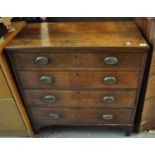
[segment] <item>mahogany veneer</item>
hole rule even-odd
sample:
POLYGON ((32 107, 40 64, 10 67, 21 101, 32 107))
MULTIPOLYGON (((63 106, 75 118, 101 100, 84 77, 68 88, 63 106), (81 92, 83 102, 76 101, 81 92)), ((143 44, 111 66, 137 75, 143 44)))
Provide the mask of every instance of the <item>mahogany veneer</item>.
POLYGON ((5 49, 7 54, 21 93, 31 120, 33 126, 36 131, 42 127, 53 125, 99 125, 120 128, 124 126, 128 134, 132 130, 136 110, 142 83, 143 76, 146 63, 149 46, 138 29, 134 22, 68 22, 32 24, 28 24, 25 28, 5 49))

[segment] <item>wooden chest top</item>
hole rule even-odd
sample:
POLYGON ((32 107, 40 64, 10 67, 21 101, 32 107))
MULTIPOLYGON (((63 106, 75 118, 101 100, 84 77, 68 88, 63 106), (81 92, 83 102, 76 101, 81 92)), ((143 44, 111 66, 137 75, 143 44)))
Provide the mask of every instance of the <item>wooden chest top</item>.
POLYGON ((139 31, 135 23, 131 21, 126 21, 128 22, 69 22, 47 23, 32 23, 27 25, 16 38, 12 40, 10 44, 6 47, 6 49, 17 50, 23 48, 27 49, 40 48, 54 48, 75 47, 79 47, 83 48, 84 47, 95 47, 121 48, 125 47, 126 48, 147 48, 149 47, 147 43, 140 32, 139 31))

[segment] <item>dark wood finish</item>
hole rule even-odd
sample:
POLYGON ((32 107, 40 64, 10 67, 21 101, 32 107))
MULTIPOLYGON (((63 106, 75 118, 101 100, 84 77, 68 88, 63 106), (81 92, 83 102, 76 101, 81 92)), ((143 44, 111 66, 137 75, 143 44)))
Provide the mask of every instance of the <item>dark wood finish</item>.
POLYGON ((107 91, 108 90, 102 91, 91 91, 93 90, 86 91, 82 90, 78 91, 60 90, 43 90, 45 91, 39 90, 25 90, 24 92, 25 96, 26 104, 31 107, 57 107, 61 108, 66 107, 84 107, 82 108, 89 107, 108 107, 108 108, 112 107, 119 108, 119 107, 123 108, 134 108, 135 106, 136 91, 112 91, 113 90, 107 91), (103 101, 103 97, 105 97, 106 96, 113 96, 116 100, 113 102, 107 102, 103 101), (55 101, 53 102, 49 102, 44 99, 45 95, 46 96, 49 95, 55 96, 55 101))
POLYGON ((75 71, 73 72, 63 71, 20 71, 18 73, 22 87, 25 89, 46 89, 50 88, 55 89, 108 89, 113 88, 117 89, 126 88, 134 89, 138 88, 140 79, 140 73, 138 72, 132 72, 132 75, 130 72, 126 72, 102 71, 75 71), (113 84, 105 84, 104 82, 104 78, 109 76, 113 76, 117 78, 117 82, 113 84), (48 84, 43 83, 39 80, 43 76, 47 76, 51 78, 52 82, 48 84))
POLYGON ((11 50, 15 49, 28 48, 26 49, 35 48, 43 48, 70 47, 102 47, 106 47, 113 48, 111 47, 120 48, 136 48, 141 49, 148 48, 148 44, 142 36, 135 24, 132 22, 79 22, 75 23, 69 22, 62 22, 60 23, 54 23, 28 24, 28 26, 5 48, 7 49, 11 49, 11 50))
POLYGON ((24 101, 30 116, 34 129, 36 130, 44 126, 55 125, 87 125, 91 124, 94 125, 113 126, 118 127, 125 126, 128 134, 131 132, 136 109, 142 82, 143 74, 146 62, 149 46, 138 29, 134 22, 63 22, 61 23, 52 23, 30 24, 5 48, 24 101), (115 95, 117 100, 114 105, 107 103, 102 105, 102 95, 107 95, 115 95), (119 62, 114 65, 106 65, 104 59, 108 56, 118 57, 119 62), (42 99, 45 95, 52 95, 49 93, 54 93, 56 101, 51 103, 46 104, 42 99), (40 56, 45 56, 43 64, 36 63, 36 57, 40 56), (106 121, 101 118, 102 114, 109 114, 104 116, 106 120, 115 117, 111 120, 106 121), (108 78, 105 78, 111 76, 110 80, 108 80, 114 84, 106 84, 108 78), (60 113, 62 119, 58 120, 59 116, 57 113, 60 113), (51 117, 57 120, 51 119, 51 117))
POLYGON ((116 124, 114 125, 119 124, 123 125, 126 124, 131 124, 132 122, 132 117, 133 111, 130 109, 65 109, 67 108, 60 109, 54 108, 56 109, 42 108, 30 108, 29 110, 31 113, 31 117, 33 121, 33 123, 38 124, 36 123, 55 124, 55 125, 62 124, 116 124), (57 113, 61 116, 60 117, 59 119, 53 119, 49 117, 50 112, 51 113, 57 113), (107 115, 105 114, 109 114, 113 115, 114 118, 111 120, 104 120, 102 117, 102 115, 107 115))
POLYGON ((124 51, 117 52, 111 52, 107 50, 102 49, 94 50, 80 50, 72 49, 74 50, 67 49, 65 50, 59 49, 56 50, 52 50, 39 52, 33 51, 32 53, 30 49, 30 51, 18 52, 12 54, 13 59, 15 66, 17 70, 59 70, 57 69, 62 70, 62 69, 71 70, 80 69, 78 70, 86 69, 90 69, 95 68, 95 70, 98 69, 103 69, 104 66, 104 70, 124 70, 137 71, 141 70, 143 66, 142 65, 145 54, 142 51, 127 52, 124 55, 124 51), (105 58, 109 57, 110 56, 115 57, 118 59, 118 63, 114 65, 108 65, 104 62, 105 58), (45 65, 37 64, 36 59, 37 58, 41 56, 44 57, 48 59, 48 63, 45 65))

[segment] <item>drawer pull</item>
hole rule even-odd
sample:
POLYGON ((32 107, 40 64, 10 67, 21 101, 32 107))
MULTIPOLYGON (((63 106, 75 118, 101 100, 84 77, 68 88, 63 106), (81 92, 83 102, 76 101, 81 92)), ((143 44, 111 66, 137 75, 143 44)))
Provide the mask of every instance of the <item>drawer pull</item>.
POLYGON ((109 114, 103 114, 102 117, 102 119, 107 120, 111 120, 115 117, 113 115, 109 114))
POLYGON ((108 76, 104 78, 104 83, 107 84, 113 84, 117 83, 117 78, 113 76, 108 76))
POLYGON ((47 76, 41 76, 40 79, 41 82, 45 84, 53 83, 52 82, 52 81, 51 77, 47 76))
POLYGON ((49 116, 50 118, 56 120, 60 118, 60 115, 57 113, 50 113, 49 116))
POLYGON ((112 96, 104 96, 102 99, 103 102, 108 103, 114 103, 116 100, 116 98, 112 96))
POLYGON ((113 57, 111 56, 109 57, 105 57, 104 62, 105 64, 110 65, 115 65, 119 63, 117 62, 119 62, 117 57, 113 57))
POLYGON ((37 64, 42 65, 48 64, 48 58, 46 57, 40 56, 35 59, 35 60, 37 64))
POLYGON ((51 102, 52 103, 56 101, 56 97, 52 95, 46 95, 45 97, 44 95, 44 100, 47 102, 51 102))

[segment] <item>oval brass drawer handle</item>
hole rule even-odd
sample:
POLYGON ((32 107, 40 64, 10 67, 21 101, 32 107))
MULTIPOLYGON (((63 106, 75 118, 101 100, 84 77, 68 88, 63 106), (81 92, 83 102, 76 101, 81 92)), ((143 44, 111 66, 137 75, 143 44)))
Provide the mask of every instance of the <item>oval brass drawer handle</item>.
POLYGON ((35 60, 37 64, 42 65, 48 64, 48 58, 47 57, 39 56, 38 58, 37 56, 35 60))
POLYGON ((118 64, 119 61, 117 57, 109 56, 110 57, 105 57, 104 62, 105 64, 110 65, 114 65, 118 64))
POLYGON ((56 97, 52 95, 46 95, 45 97, 44 95, 44 99, 47 103, 48 102, 52 103, 56 101, 56 97))
POLYGON ((60 115, 57 113, 49 113, 49 117, 52 119, 56 120, 60 118, 60 115))
POLYGON ((116 81, 118 81, 116 77, 112 76, 108 76, 104 78, 104 83, 107 84, 114 84, 118 82, 116 81))
POLYGON ((106 120, 110 120, 114 119, 114 116, 111 114, 103 114, 102 117, 102 119, 106 120))
POLYGON ((102 99, 103 102, 108 103, 114 103, 116 100, 116 98, 112 96, 103 96, 102 99))
POLYGON ((53 83, 52 82, 52 78, 48 76, 41 76, 40 79, 41 82, 45 84, 53 83))

